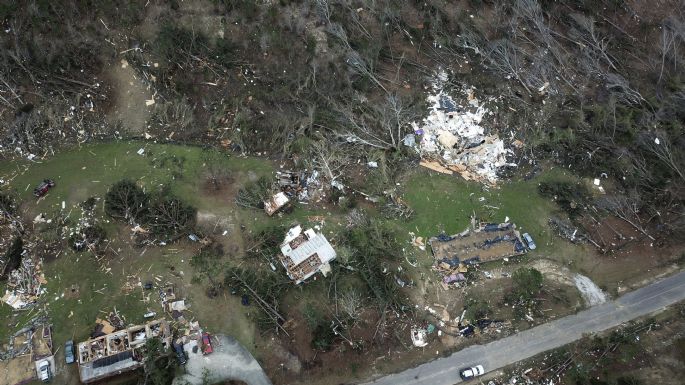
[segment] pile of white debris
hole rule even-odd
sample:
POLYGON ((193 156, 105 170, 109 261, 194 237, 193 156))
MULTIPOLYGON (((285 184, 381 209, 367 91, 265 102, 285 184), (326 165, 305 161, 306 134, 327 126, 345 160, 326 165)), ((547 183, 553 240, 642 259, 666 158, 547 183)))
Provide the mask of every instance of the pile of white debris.
POLYGON ((476 96, 473 88, 462 88, 461 93, 464 98, 458 104, 446 90, 448 76, 445 71, 440 71, 434 80, 431 94, 426 98, 430 106, 427 117, 420 122, 412 122, 414 133, 420 137, 418 148, 422 158, 421 165, 439 172, 451 174, 456 172, 468 180, 476 180, 493 185, 497 182, 497 170, 503 166, 515 165, 507 162, 507 155, 514 153, 509 149, 505 148, 504 143, 496 134, 486 134, 486 129, 481 125, 485 117, 493 115, 476 96))

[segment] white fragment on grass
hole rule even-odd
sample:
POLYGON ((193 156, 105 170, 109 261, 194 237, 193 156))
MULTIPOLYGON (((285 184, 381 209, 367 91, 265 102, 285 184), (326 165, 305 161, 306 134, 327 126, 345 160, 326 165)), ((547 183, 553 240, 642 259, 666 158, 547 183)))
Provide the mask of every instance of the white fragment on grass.
POLYGON ((655 138, 654 140, 655 144, 659 145, 660 143, 660 142, 659 138, 655 138))

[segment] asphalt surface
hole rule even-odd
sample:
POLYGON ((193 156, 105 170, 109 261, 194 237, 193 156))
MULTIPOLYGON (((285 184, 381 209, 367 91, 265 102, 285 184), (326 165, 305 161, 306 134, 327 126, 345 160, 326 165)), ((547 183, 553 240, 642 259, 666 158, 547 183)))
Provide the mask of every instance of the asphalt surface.
POLYGON ((200 385, 208 383, 217 383, 229 380, 239 380, 251 385, 273 385, 259 364, 249 352, 233 337, 220 335, 214 335, 212 341, 213 353, 203 356, 199 348, 193 349, 197 344, 196 340, 183 346, 188 358, 185 368, 186 374, 174 379, 173 385, 189 384, 194 385, 200 385), (207 377, 205 382, 205 372, 207 377))
POLYGON ((462 382, 459 376, 459 369, 482 364, 486 372, 493 371, 552 349, 557 348, 582 338, 585 335, 599 332, 612 328, 630 320, 650 314, 685 299, 685 271, 684 271, 624 295, 613 301, 605 302, 573 315, 558 319, 505 338, 483 345, 471 346, 444 358, 440 358, 411 369, 379 378, 365 384, 382 385, 450 385, 462 382))

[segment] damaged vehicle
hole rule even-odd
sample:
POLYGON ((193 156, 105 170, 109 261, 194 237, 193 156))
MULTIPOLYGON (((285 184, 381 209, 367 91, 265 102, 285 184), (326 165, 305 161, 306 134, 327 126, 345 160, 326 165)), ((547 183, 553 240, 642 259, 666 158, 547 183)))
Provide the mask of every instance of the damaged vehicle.
POLYGON ((56 185, 54 181, 50 179, 44 179, 33 191, 34 196, 39 197, 41 197, 45 195, 52 188, 56 185))

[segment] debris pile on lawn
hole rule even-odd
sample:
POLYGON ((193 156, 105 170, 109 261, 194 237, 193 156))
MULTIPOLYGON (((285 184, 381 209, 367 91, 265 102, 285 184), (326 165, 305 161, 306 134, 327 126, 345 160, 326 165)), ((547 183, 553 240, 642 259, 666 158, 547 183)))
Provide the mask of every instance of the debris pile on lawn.
POLYGON ((290 201, 284 192, 280 192, 275 194, 268 200, 264 202, 264 209, 268 216, 272 216, 281 209, 287 205, 290 201))
POLYGON ((430 238, 428 242, 431 248, 435 261, 433 268, 439 272, 443 277, 441 285, 444 289, 448 289, 450 285, 466 281, 465 275, 468 271, 470 266, 475 266, 482 262, 517 256, 527 252, 527 248, 514 224, 508 223, 495 224, 491 223, 481 223, 473 229, 468 229, 458 234, 450 236, 442 234, 430 238))
POLYGON ((100 226, 96 215, 93 209, 99 198, 94 198, 78 206, 82 212, 75 226, 64 228, 68 233, 69 245, 76 251, 81 251, 88 250, 97 255, 98 247, 105 238, 105 233, 100 226))
POLYGON ((318 171, 314 170, 310 172, 307 170, 297 172, 286 170, 284 171, 278 171, 276 175, 278 186, 283 194, 290 199, 297 199, 300 203, 305 203, 313 199, 318 200, 323 196, 323 186, 320 180, 320 175, 318 171))
POLYGON ((20 267, 10 272, 7 283, 7 288, 1 300, 15 309, 22 309, 35 303, 41 294, 45 292, 44 286, 47 282, 42 270, 42 261, 35 262, 30 258, 23 258, 20 267))
POLYGON ((456 172, 468 180, 474 180, 493 185, 497 182, 497 170, 504 166, 515 166, 515 164, 507 162, 507 156, 513 153, 510 149, 506 149, 502 140, 495 134, 486 134, 485 129, 481 124, 484 118, 491 113, 475 95, 474 89, 465 87, 461 91, 466 97, 465 103, 457 103, 447 92, 448 75, 443 69, 437 75, 433 83, 432 92, 427 98, 429 109, 428 116, 421 121, 412 123, 415 135, 420 136, 418 148, 422 158, 421 165, 436 171, 449 174, 456 172))
POLYGON ((28 383, 37 378, 37 370, 40 363, 48 361, 54 366, 53 347, 51 325, 46 317, 42 316, 29 320, 23 328, 10 336, 8 344, 1 344, 4 350, 0 351, 0 372, 4 375, 3 379, 0 383, 5 384, 21 384, 28 383))

